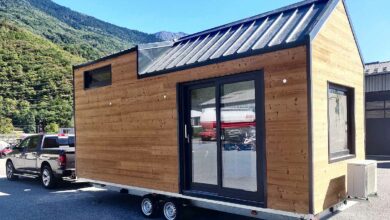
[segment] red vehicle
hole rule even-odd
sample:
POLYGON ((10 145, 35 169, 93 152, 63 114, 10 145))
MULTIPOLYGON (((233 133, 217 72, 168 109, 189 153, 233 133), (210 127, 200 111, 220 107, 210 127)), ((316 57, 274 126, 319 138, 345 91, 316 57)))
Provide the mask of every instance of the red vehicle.
MULTIPOLYGON (((221 128, 224 129, 241 129, 251 127, 255 127, 256 122, 255 119, 255 114, 252 110, 246 109, 232 109, 224 108, 221 113, 222 117, 221 128)), ((202 127, 202 131, 199 134, 203 141, 210 140, 216 140, 216 124, 215 120, 216 116, 215 109, 211 108, 207 108, 209 109, 204 109, 200 118, 200 123, 202 127)))
POLYGON ((11 152, 12 152, 11 146, 8 144, 1 144, 0 147, 0 158, 5 156, 11 152))

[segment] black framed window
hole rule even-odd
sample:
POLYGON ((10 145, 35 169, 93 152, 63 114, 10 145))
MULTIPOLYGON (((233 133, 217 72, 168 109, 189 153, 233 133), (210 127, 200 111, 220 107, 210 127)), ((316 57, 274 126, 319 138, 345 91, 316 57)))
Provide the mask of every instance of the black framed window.
POLYGON ((85 89, 96 88, 111 85, 112 81, 112 76, 111 65, 110 65, 108 66, 107 66, 92 70, 84 72, 84 87, 85 89))
POLYGON ((329 158, 330 162, 338 161, 343 159, 347 159, 354 156, 355 152, 355 143, 354 138, 355 134, 354 117, 354 89, 349 87, 344 86, 331 83, 328 83, 328 136, 329 154, 329 158))
POLYGON ((378 100, 374 101, 367 101, 366 104, 366 118, 369 119, 377 119, 390 118, 390 100, 378 100))

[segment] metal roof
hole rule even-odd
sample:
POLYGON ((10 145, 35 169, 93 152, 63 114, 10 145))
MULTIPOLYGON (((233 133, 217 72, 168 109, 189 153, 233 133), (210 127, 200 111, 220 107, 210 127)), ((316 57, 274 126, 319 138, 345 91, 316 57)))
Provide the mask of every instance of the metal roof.
POLYGON ((188 68, 197 64, 221 61, 225 59, 254 54, 258 52, 274 49, 280 49, 303 44, 322 16, 327 16, 325 12, 330 4, 335 5, 336 0, 306 0, 280 9, 262 14, 198 33, 183 37, 173 42, 167 46, 157 47, 160 52, 155 56, 150 56, 153 52, 153 47, 139 47, 138 50, 139 64, 138 74, 142 76, 174 71, 179 69, 188 68))
POLYGON ((390 91, 390 61, 386 61, 388 62, 377 62, 367 63, 365 66, 365 71, 366 75, 365 80, 365 86, 366 92, 373 92, 390 91))
POLYGON ((388 62, 379 62, 367 63, 365 66, 365 73, 369 75, 371 74, 375 74, 390 73, 390 61, 386 61, 388 62))

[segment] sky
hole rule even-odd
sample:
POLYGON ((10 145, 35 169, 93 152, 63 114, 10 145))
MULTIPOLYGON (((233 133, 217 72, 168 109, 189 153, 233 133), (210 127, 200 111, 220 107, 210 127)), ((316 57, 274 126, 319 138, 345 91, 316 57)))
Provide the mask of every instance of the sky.
MULTIPOLYGON (((83 0, 52 0, 55 2, 79 12, 92 16, 116 25, 149 33, 154 33, 159 31, 184 32, 189 34, 197 32, 255 15, 295 3, 300 0, 195 0, 191 1, 187 0, 83 0)), ((365 62, 384 61, 390 60, 390 0, 346 0, 356 34, 363 56, 365 62)))

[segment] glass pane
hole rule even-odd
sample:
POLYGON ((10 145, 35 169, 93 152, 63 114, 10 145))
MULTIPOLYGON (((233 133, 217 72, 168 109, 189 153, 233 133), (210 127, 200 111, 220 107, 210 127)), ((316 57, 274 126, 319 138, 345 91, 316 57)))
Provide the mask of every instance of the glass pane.
POLYGON ((388 109, 390 109, 390 100, 386 100, 386 104, 385 108, 388 109))
POLYGON ((371 119, 384 118, 384 110, 369 110, 371 111, 366 111, 366 117, 367 119, 371 119))
POLYGON ((221 92, 221 131, 222 161, 222 170, 223 179, 222 181, 223 187, 246 190, 247 191, 257 191, 256 140, 256 125, 255 102, 255 85, 254 81, 246 81, 237 83, 223 85, 221 92))
POLYGON ((37 148, 41 138, 40 136, 36 136, 31 138, 29 143, 28 146, 28 150, 35 150, 37 148))
POLYGON ((375 101, 371 102, 366 102, 366 109, 368 110, 379 109, 383 109, 384 107, 384 103, 385 105, 384 101, 375 101))
POLYGON ((385 114, 386 118, 390 118, 390 110, 386 110, 386 114, 385 112, 386 116, 385 114))
POLYGON ((331 154, 338 153, 346 152, 348 154, 348 139, 348 109, 347 92, 334 89, 330 89, 329 92, 329 136, 330 152, 331 154))
POLYGON ((216 130, 216 114, 215 110, 216 106, 215 101, 215 87, 204 88, 191 90, 191 126, 192 130, 191 134, 192 146, 192 172, 193 182, 198 183, 211 184, 215 185, 218 183, 217 176, 217 153, 216 130))
POLYGON ((107 66, 101 68, 90 71, 86 71, 84 74, 85 88, 93 88, 105 86, 111 84, 111 66, 107 66))

